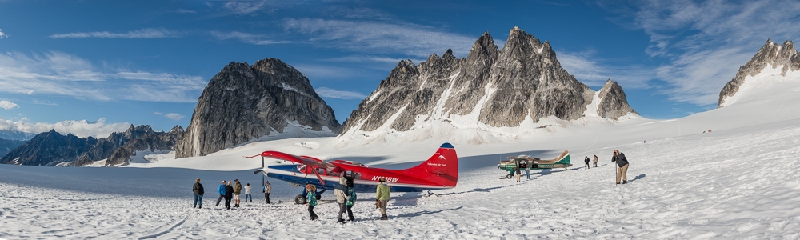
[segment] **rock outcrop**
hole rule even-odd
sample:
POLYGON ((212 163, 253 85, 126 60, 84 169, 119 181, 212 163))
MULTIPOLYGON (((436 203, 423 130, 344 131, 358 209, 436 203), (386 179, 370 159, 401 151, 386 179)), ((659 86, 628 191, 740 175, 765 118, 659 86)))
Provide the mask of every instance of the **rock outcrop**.
MULTIPOLYGON (((421 122, 442 121, 457 125, 461 124, 484 125, 491 127, 515 127, 526 121, 538 122, 542 118, 553 116, 567 121, 583 117, 588 106, 596 93, 562 68, 549 42, 543 42, 516 27, 511 30, 503 49, 498 49, 488 31, 479 37, 466 58, 456 58, 449 49, 440 57, 435 54, 430 55, 426 61, 416 65, 409 60, 401 61, 371 95, 360 103, 358 107, 344 123, 344 132, 359 131, 367 132, 379 130, 387 132, 409 130, 421 122)), ((635 113, 627 103, 621 88, 614 81, 603 88, 603 101, 597 115, 615 119, 628 113, 635 113)))
POLYGON ((800 55, 794 47, 793 42, 787 41, 780 45, 768 39, 765 45, 761 47, 751 60, 744 65, 740 67, 735 77, 724 86, 719 95, 718 103, 718 107, 723 107, 726 98, 734 96, 738 91, 747 76, 754 76, 762 71, 768 65, 774 68, 781 67, 783 76, 786 72, 800 69, 800 55))
POLYGON ((176 158, 202 156, 230 147, 270 135, 288 134, 299 129, 286 129, 290 127, 299 126, 301 132, 309 131, 334 136, 341 131, 341 126, 335 118, 333 111, 316 93, 305 76, 294 68, 275 58, 262 59, 251 66, 246 63, 233 62, 226 66, 210 80, 199 99, 190 123, 176 149, 176 158))
POLYGON ((617 82, 608 79, 603 87, 599 90, 598 97, 600 99, 597 110, 599 117, 608 118, 616 120, 621 117, 631 113, 637 114, 637 112, 631 108, 626 99, 626 95, 617 82))

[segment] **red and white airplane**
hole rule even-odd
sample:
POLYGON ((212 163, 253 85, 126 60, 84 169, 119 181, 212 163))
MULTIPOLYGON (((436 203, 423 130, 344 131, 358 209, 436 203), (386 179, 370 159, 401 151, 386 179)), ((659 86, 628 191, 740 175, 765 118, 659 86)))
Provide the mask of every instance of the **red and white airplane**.
POLYGON ((428 160, 419 165, 403 170, 392 170, 369 167, 356 162, 341 160, 325 161, 309 156, 298 156, 276 151, 267 151, 247 158, 262 157, 262 167, 264 158, 272 158, 297 163, 293 165, 266 166, 254 173, 261 172, 268 177, 286 181, 298 185, 314 184, 317 188, 330 190, 339 184, 339 176, 353 177, 354 189, 359 192, 374 192, 381 178, 385 178, 392 192, 421 192, 427 190, 436 190, 449 189, 455 187, 458 181, 458 159, 454 147, 448 143, 444 143, 438 149, 428 160))

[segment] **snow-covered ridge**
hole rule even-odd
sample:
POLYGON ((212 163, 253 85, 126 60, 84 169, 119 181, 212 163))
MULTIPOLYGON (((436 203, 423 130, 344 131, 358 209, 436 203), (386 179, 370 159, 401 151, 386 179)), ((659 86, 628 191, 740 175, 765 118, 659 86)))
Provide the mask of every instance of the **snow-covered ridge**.
POLYGON ((795 92, 800 86, 800 71, 787 70, 784 74, 784 65, 774 66, 768 63, 761 72, 753 76, 747 75, 738 90, 733 96, 725 97, 720 105, 722 107, 730 106, 738 102, 749 101, 759 101, 768 98, 774 98, 778 95, 784 94, 788 92, 795 92))

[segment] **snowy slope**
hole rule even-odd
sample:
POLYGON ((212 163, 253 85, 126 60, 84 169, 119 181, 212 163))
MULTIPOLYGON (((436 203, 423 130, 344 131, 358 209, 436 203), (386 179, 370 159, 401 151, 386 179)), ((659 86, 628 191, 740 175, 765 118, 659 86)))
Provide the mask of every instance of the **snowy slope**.
POLYGON ((797 103, 800 83, 780 78, 752 85, 730 106, 672 120, 657 120, 635 117, 616 122, 586 120, 582 122, 551 121, 559 127, 544 127, 514 141, 455 146, 459 155, 460 178, 457 188, 438 192, 440 197, 423 198, 415 194, 395 194, 389 204, 389 221, 380 221, 373 205, 374 195, 363 193, 354 210, 359 222, 343 225, 335 223, 336 207, 329 192, 317 210, 321 221, 309 222, 305 207, 288 203, 301 189, 273 179, 273 205, 265 205, 260 191, 254 191, 255 200, 234 211, 225 211, 213 206, 216 199, 214 191, 221 180, 237 179, 260 187, 261 177, 250 170, 260 167, 260 160, 242 158, 269 149, 314 156, 326 159, 340 158, 359 161, 375 166, 398 169, 413 166, 430 156, 445 139, 434 136, 413 143, 377 142, 366 147, 342 142, 336 138, 296 138, 250 143, 202 157, 174 159, 171 154, 150 154, 148 163, 133 163, 128 167, 106 168, 61 168, 0 165, 0 238, 193 238, 208 239, 231 238, 330 238, 363 239, 391 238, 494 239, 557 238, 646 239, 667 238, 671 239, 800 238, 800 160, 800 107, 797 103), (500 178, 504 173, 495 167, 500 158, 523 153, 538 157, 552 158, 565 149, 570 150, 575 165, 565 170, 536 171, 532 179, 520 183, 500 178), (614 169, 609 161, 613 149, 620 149, 631 162, 626 185, 614 185, 614 169), (203 210, 192 209, 190 187, 196 177, 202 178, 206 191, 203 210), (579 159, 596 154, 601 158, 600 167, 584 170, 579 159))

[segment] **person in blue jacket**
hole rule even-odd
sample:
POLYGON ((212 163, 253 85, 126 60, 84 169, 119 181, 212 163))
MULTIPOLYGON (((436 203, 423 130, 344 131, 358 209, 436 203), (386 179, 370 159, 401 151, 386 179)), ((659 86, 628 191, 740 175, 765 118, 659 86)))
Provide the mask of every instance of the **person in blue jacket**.
POLYGON ((310 218, 312 221, 318 219, 318 215, 314 213, 314 208, 317 204, 316 193, 316 188, 313 184, 309 184, 306 186, 307 192, 306 190, 307 194, 306 194, 308 210, 310 214, 310 218))
POLYGON ((226 193, 226 181, 223 180, 221 185, 218 187, 218 193, 219 195, 218 200, 215 206, 219 206, 220 203, 223 198, 225 197, 226 193))

